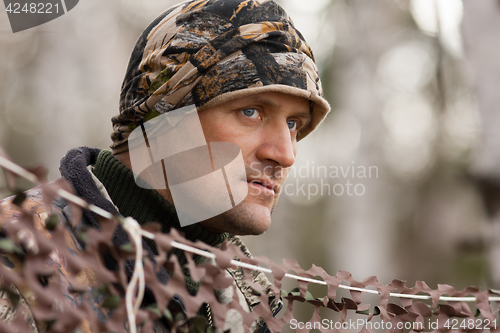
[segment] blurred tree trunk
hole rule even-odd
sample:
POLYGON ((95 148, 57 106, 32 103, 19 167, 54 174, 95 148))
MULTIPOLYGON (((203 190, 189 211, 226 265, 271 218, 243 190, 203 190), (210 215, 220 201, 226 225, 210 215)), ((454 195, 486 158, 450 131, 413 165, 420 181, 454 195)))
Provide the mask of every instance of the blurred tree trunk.
POLYGON ((500 111, 500 95, 498 91, 500 84, 500 45, 499 41, 500 21, 500 1, 464 1, 463 32, 466 54, 473 72, 475 85, 483 127, 481 142, 475 149, 471 166, 470 173, 475 182, 479 186, 491 222, 485 233, 485 240, 488 246, 488 250, 492 280, 496 286, 500 287, 500 111))
MULTIPOLYGON (((339 180, 339 184, 348 181, 354 184, 359 183, 365 186, 367 192, 361 196, 331 196, 327 199, 328 211, 324 224, 326 233, 332 235, 333 242, 329 249, 330 266, 351 272, 355 277, 362 278, 375 274, 382 282, 389 282, 396 274, 397 268, 391 248, 394 244, 391 234, 391 230, 397 222, 392 214, 397 204, 390 199, 395 190, 393 181, 385 176, 391 172, 387 169, 382 150, 385 130, 381 118, 381 112, 384 104, 376 90, 375 84, 379 62, 382 56, 400 41, 393 30, 406 29, 411 23, 408 12, 403 10, 392 1, 344 1, 337 4, 343 11, 343 15, 337 17, 339 29, 345 29, 343 35, 339 36, 338 47, 332 61, 332 68, 337 80, 329 87, 334 105, 334 112, 346 114, 355 118, 361 131, 357 152, 346 159, 331 158, 328 165, 349 165, 366 167, 375 166, 379 176, 367 179, 348 178, 339 180), (338 223, 327 223, 333 218, 338 223)), ((325 146, 333 140, 329 138, 324 141, 325 146)))

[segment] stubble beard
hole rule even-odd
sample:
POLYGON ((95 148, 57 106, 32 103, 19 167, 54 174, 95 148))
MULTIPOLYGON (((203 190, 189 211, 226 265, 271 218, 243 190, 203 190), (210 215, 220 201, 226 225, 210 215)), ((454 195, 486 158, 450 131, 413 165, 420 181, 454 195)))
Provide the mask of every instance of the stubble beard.
MULTIPOLYGON (((271 216, 277 203, 281 189, 277 190, 271 207, 269 208, 264 205, 255 202, 251 203, 247 202, 248 197, 253 196, 251 187, 246 199, 235 207, 219 215, 207 220, 201 222, 201 225, 210 231, 217 232, 228 232, 237 235, 261 235, 270 227, 271 221, 271 216)), ((288 172, 283 172, 283 169, 277 168, 273 168, 269 174, 265 175, 265 171, 256 172, 257 169, 246 166, 246 172, 249 178, 258 177, 264 175, 275 181, 283 177, 285 178, 280 182, 282 186, 287 176, 288 172)))
POLYGON ((257 214, 256 210, 251 207, 248 207, 245 200, 232 209, 210 219, 201 222, 201 225, 210 231, 217 232, 229 232, 230 234, 241 235, 261 235, 268 229, 271 223, 271 216, 275 205, 270 209, 264 206, 259 207, 260 212, 257 214))

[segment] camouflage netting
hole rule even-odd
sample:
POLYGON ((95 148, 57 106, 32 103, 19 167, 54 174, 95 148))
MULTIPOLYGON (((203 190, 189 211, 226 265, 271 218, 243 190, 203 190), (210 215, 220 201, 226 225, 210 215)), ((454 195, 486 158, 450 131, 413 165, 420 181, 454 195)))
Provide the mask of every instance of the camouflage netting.
MULTIPOLYGON (((294 304, 305 301, 315 308, 310 322, 321 322, 320 309, 324 308, 340 313, 339 323, 344 322, 350 313, 365 314, 367 322, 377 315, 385 322, 391 322, 395 332, 397 322, 423 322, 429 318, 438 318, 441 326, 436 331, 449 331, 444 325, 447 319, 481 320, 481 329, 476 325, 458 329, 465 331, 481 331, 489 326, 494 331, 499 302, 490 302, 488 297, 499 295, 494 291, 481 291, 473 286, 460 292, 447 285, 439 285, 437 289, 431 289, 423 281, 410 288, 403 282, 395 280, 388 285, 380 284, 374 276, 358 282, 349 273, 340 271, 332 277, 319 266, 304 271, 295 261, 287 260, 277 264, 264 257, 248 258, 234 245, 224 245, 219 249, 210 247, 203 243, 192 243, 174 230, 169 234, 162 234, 156 224, 147 229, 154 234, 159 256, 155 256, 156 266, 146 256, 143 261, 147 289, 157 302, 141 307, 136 318, 139 332, 153 332, 153 322, 163 316, 174 331, 205 332, 208 321, 196 315, 203 303, 209 303, 213 317, 213 327, 223 329, 227 313, 231 310, 240 312, 246 333, 257 320, 264 320, 272 332, 278 332, 292 321, 294 304), (274 283, 270 294, 246 274, 245 281, 260 298, 260 304, 249 313, 240 305, 233 279, 226 274, 226 269, 232 266, 232 257, 250 264, 268 266, 273 272, 274 283), (209 251, 216 256, 215 262, 195 266, 192 254, 186 252, 187 262, 185 267, 193 280, 202 282, 196 295, 192 296, 186 288, 184 272, 176 256, 166 256, 175 241, 209 251), (310 278, 320 277, 327 285, 327 294, 322 298, 314 298, 308 290, 308 282, 298 281, 298 288, 289 292, 282 290, 282 280, 287 272, 310 278), (343 281, 354 287, 374 287, 380 294, 379 305, 363 304, 361 291, 350 291, 351 298, 337 296, 337 290, 343 281), (392 303, 391 292, 428 295, 433 299, 429 302, 400 298, 400 304, 392 303), (187 311, 187 316, 172 316, 168 306, 175 295, 181 299, 187 311), (285 304, 277 318, 272 317, 268 296, 273 294, 281 296, 285 304), (474 311, 464 302, 438 300, 442 295, 455 296, 473 296, 477 298, 474 311), (220 303, 214 290, 233 288, 233 298, 228 304, 220 303), (172 276, 166 285, 159 283, 155 273, 156 267, 165 266, 172 276)), ((26 206, 23 194, 19 193, 13 201, 20 213, 13 219, 0 212, 0 223, 3 227, 0 244, 3 263, 0 267, 1 289, 5 297, 0 300, 0 307, 18 309, 5 315, 0 324, 0 332, 29 332, 34 322, 48 332, 126 332, 128 327, 125 293, 129 279, 125 267, 136 254, 132 244, 120 247, 114 246, 111 239, 120 219, 100 219, 101 230, 82 229, 75 233, 84 247, 77 252, 68 246, 66 228, 74 228, 80 219, 79 208, 73 203, 73 226, 62 225, 56 215, 47 217, 45 228, 37 228, 36 208, 26 206), (113 257, 117 264, 114 270, 107 269, 101 260, 103 252, 113 257), (91 290, 83 276, 92 276, 94 286, 91 290)), ((53 201, 59 188, 70 190, 66 182, 44 185, 44 201, 48 203, 53 201)), ((372 332, 364 327, 362 332, 372 332)), ((320 328, 322 332, 333 331, 320 328)))

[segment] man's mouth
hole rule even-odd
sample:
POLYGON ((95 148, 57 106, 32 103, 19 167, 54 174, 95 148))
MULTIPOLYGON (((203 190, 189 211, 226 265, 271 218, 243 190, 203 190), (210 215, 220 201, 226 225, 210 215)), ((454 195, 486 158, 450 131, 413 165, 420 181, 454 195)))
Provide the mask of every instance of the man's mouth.
POLYGON ((247 181, 250 185, 259 190, 259 195, 261 192, 269 195, 274 195, 277 191, 278 187, 279 186, 268 180, 258 179, 251 179, 247 181))

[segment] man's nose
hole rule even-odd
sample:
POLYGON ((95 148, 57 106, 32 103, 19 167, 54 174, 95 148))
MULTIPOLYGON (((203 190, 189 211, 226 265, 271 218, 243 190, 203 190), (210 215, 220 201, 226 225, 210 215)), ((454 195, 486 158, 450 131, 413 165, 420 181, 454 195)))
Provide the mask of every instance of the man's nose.
POLYGON ((295 141, 292 137, 287 124, 275 126, 268 128, 263 136, 263 139, 259 148, 256 154, 259 160, 265 162, 272 162, 278 166, 285 168, 292 166, 295 160, 296 150, 295 141))

